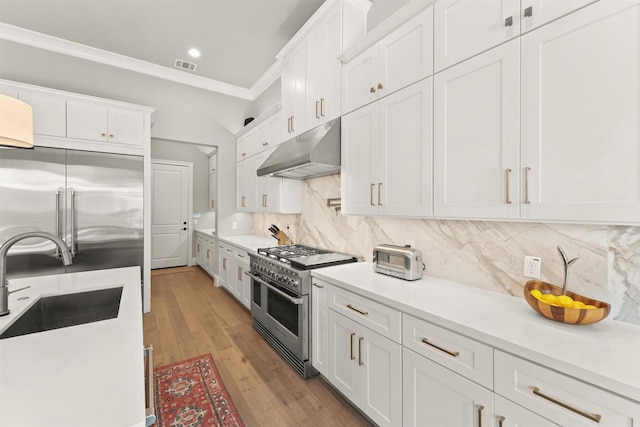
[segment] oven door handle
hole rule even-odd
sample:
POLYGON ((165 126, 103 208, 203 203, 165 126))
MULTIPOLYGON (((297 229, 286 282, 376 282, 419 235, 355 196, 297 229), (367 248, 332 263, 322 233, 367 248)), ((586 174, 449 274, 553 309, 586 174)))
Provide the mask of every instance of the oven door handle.
POLYGON ((299 298, 292 297, 284 292, 256 276, 250 273, 245 271, 244 274, 250 277, 260 283, 266 286, 272 290, 288 300, 295 305, 300 305, 304 303, 303 298, 297 297, 299 298))

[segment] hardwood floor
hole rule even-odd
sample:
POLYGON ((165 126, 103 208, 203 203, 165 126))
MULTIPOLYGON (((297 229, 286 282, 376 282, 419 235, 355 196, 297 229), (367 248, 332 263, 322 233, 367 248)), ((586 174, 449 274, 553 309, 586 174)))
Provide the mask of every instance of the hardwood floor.
POLYGON ((370 422, 352 407, 349 403, 318 376, 304 381, 252 328, 250 313, 223 289, 214 287, 212 279, 198 267, 166 269, 152 272, 151 312, 144 315, 144 345, 154 345, 154 366, 159 366, 207 353, 211 353, 225 385, 246 426, 371 426, 370 422))

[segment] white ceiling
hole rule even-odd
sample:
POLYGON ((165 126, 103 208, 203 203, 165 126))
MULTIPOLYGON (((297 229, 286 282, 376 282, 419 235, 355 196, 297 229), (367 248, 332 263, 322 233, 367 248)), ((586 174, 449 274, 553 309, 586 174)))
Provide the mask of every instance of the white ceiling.
POLYGON ((186 73, 248 89, 275 63, 275 56, 320 6, 324 0, 0 0, 0 22, 154 64, 174 70, 174 59, 180 59, 198 64, 195 73, 179 70, 186 73), (187 49, 195 46, 203 53, 197 60, 188 56, 187 49))

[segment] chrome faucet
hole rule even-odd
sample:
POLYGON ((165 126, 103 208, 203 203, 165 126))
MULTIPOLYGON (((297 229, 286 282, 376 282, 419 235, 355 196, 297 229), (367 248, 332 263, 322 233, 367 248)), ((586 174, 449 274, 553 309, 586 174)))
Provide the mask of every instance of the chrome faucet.
POLYGON ((6 277, 6 265, 8 250, 18 241, 28 238, 36 237, 45 238, 51 240, 59 247, 62 257, 62 261, 65 266, 72 264, 72 257, 69 249, 65 242, 59 237, 49 233, 41 232, 27 232, 15 236, 4 242, 0 248, 0 316, 8 315, 10 311, 8 308, 8 297, 9 293, 8 288, 8 280, 6 277))

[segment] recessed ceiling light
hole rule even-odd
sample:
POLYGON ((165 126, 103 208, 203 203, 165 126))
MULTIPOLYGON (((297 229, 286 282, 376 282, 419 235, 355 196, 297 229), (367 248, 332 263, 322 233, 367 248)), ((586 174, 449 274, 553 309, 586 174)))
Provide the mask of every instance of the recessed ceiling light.
POLYGON ((188 50, 188 54, 192 57, 197 58, 201 56, 201 54, 199 50, 195 48, 192 48, 188 50))

